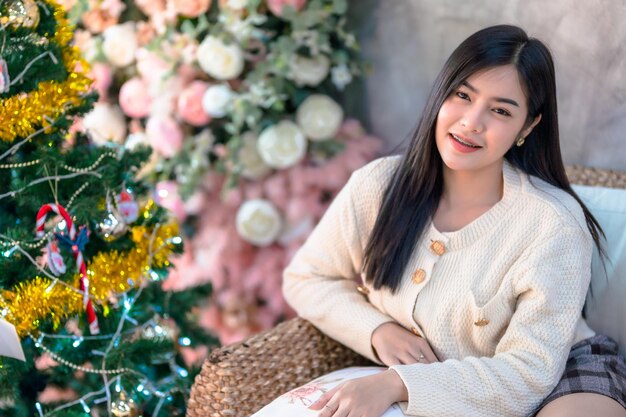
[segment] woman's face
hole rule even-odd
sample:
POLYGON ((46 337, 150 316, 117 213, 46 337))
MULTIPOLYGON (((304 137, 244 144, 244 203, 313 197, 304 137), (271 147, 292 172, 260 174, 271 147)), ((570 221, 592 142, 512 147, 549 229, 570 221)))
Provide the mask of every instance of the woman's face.
POLYGON ((467 78, 444 102, 439 111, 436 124, 436 145, 445 165, 451 170, 474 171, 492 167, 501 167, 504 155, 516 141, 520 135, 527 136, 540 118, 522 131, 528 112, 526 100, 517 71, 513 65, 504 65, 480 71, 467 78))

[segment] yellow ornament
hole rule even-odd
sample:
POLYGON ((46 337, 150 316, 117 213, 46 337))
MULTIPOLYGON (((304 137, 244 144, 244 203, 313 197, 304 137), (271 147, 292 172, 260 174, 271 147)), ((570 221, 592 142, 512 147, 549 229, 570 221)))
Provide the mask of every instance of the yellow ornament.
MULTIPOLYGON (((24 138, 37 132, 41 127, 49 134, 52 121, 64 113, 68 107, 77 106, 83 103, 83 94, 89 90, 92 82, 87 76, 89 69, 88 63, 81 58, 79 50, 70 43, 74 33, 62 7, 51 0, 38 0, 46 7, 53 10, 53 14, 57 23, 54 33, 45 36, 50 36, 49 41, 57 43, 61 47, 62 57, 68 76, 65 81, 42 81, 36 89, 26 94, 19 94, 0 100, 0 140, 10 143, 19 137, 24 138)), ((6 15, 6 6, 4 12, 0 17, 0 24, 9 24, 10 17, 6 15)), ((24 4, 36 3, 35 0, 25 0, 24 4)))
POLYGON ((0 20, 4 24, 8 23, 15 29, 22 27, 31 28, 36 28, 38 25, 40 20, 39 9, 35 0, 10 0, 7 5, 4 12, 6 14, 0 20))
POLYGON ((111 404, 111 413, 116 417, 138 417, 139 414, 137 405, 131 398, 127 398, 126 392, 122 391, 118 399, 111 404))
MULTIPOLYGON (((125 252, 114 250, 107 252, 100 252, 87 262, 87 272, 90 283, 89 288, 91 297, 102 307, 105 317, 109 312, 108 304, 111 295, 126 292, 131 288, 139 286, 144 280, 149 279, 145 273, 152 268, 162 268, 170 265, 169 259, 176 245, 172 241, 179 233, 177 223, 161 225, 157 230, 143 226, 135 226, 131 229, 130 234, 135 245, 133 249, 125 252)), ((18 335, 23 336, 38 330, 41 319, 51 319, 55 328, 71 317, 84 311, 81 294, 71 288, 79 288, 79 276, 77 273, 69 286, 59 284, 53 285, 52 281, 45 277, 37 277, 20 283, 10 290, 0 289, 0 311, 6 308, 11 312, 18 335)), ((170 337, 170 328, 161 328, 170 337)))

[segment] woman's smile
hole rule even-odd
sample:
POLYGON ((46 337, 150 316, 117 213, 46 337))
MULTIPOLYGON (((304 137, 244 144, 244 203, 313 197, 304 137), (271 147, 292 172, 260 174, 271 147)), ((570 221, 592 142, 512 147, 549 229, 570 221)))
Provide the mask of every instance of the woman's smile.
POLYGON ((482 146, 477 145, 472 142, 470 142, 467 138, 463 138, 458 135, 451 133, 447 135, 451 142, 453 147, 458 151, 464 153, 469 153, 474 152, 482 148, 482 146))

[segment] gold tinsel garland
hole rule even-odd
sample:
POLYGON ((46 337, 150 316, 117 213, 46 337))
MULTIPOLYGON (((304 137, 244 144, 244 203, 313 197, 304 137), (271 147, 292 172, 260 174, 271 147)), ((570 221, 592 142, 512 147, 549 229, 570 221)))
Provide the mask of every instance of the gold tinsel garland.
MULTIPOLYGON (((169 258, 175 245, 169 239, 178 236, 178 226, 174 223, 160 226, 152 238, 153 229, 143 226, 136 226, 131 229, 131 238, 135 245, 133 250, 126 252, 111 251, 99 253, 86 264, 90 282, 89 289, 90 295, 102 305, 105 315, 109 308, 108 304, 110 296, 127 291, 132 287, 137 287, 147 275, 150 268, 159 268, 169 266, 169 258)), ((69 318, 84 311, 81 294, 62 284, 52 286, 52 281, 47 278, 35 277, 34 279, 21 283, 11 291, 3 290, 2 295, 7 304, 0 307, 9 309, 15 318, 14 324, 19 335, 23 336, 38 329, 41 321, 51 319, 55 329, 69 318)), ((79 288, 79 276, 75 275, 73 284, 74 288, 79 288)))
POLYGON ((48 0, 44 0, 45 5, 51 7, 57 24, 56 30, 51 39, 61 47, 64 65, 68 73, 68 78, 64 82, 46 81, 40 83, 37 89, 25 94, 21 94, 0 100, 0 139, 6 142, 12 142, 18 137, 24 138, 34 133, 41 127, 50 126, 49 120, 54 120, 64 112, 67 106, 79 106, 83 101, 82 95, 90 88, 92 81, 86 75, 89 69, 88 63, 80 57, 79 49, 70 45, 73 35, 71 27, 62 7, 48 0))

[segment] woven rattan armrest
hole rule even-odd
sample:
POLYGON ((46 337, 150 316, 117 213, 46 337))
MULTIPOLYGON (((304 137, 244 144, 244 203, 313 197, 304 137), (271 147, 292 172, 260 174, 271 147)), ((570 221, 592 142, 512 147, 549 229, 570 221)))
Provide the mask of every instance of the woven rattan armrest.
POLYGON ((360 365, 373 365, 373 363, 323 334, 308 322, 299 317, 280 324, 273 329, 252 337, 245 341, 212 351, 195 380, 187 408, 187 417, 248 417, 280 395, 325 374, 344 367, 360 365))

